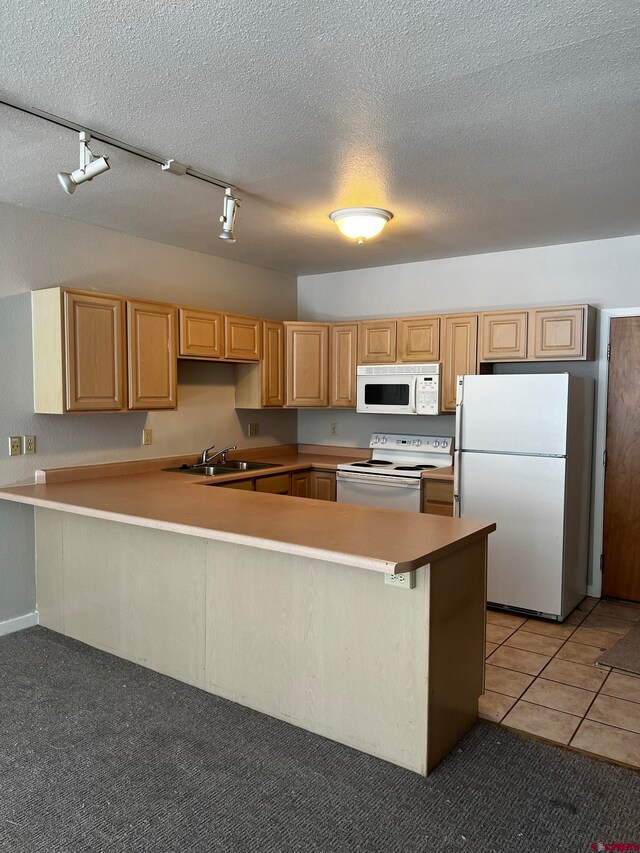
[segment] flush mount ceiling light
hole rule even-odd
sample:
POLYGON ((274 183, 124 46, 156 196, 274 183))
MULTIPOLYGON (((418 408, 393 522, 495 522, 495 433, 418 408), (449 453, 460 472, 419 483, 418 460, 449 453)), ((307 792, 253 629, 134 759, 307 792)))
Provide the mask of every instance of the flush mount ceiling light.
POLYGON ((358 244, 363 244, 367 240, 377 236, 383 229, 387 222, 392 219, 393 215, 390 211, 378 208, 364 207, 356 207, 336 210, 329 214, 329 218, 334 222, 343 235, 351 239, 356 240, 358 244))
POLYGON ((219 239, 224 240, 231 243, 235 243, 234 227, 237 210, 241 203, 241 200, 234 196, 234 189, 231 187, 226 187, 223 203, 223 215, 219 218, 222 225, 222 229, 219 235, 219 239))
POLYGON ((80 147, 80 165, 78 169, 70 173, 58 172, 58 179, 62 187, 66 193, 71 194, 75 192, 76 186, 86 181, 90 181, 96 176, 110 169, 107 156, 96 157, 91 151, 88 144, 91 139, 91 135, 84 130, 79 133, 80 147))

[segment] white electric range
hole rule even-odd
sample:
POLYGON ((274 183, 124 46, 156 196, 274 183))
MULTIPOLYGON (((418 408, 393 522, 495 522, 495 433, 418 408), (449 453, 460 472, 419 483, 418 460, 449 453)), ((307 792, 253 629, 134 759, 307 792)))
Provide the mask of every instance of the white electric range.
POLYGON ((369 445, 373 452, 370 459, 351 463, 342 463, 337 466, 337 501, 346 503, 419 512, 421 511, 421 479, 424 471, 448 467, 453 464, 453 438, 445 436, 425 436, 421 435, 373 433, 369 445))

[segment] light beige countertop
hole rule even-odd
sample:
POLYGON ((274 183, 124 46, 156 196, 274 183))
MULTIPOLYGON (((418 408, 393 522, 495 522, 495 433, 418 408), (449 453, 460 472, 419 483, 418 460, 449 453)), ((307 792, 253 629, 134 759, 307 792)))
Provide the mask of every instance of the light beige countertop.
MULTIPOLYGON (((154 528, 340 563, 394 574, 415 569, 483 537, 496 528, 492 523, 365 507, 309 499, 208 486, 214 479, 193 474, 164 471, 159 467, 174 467, 185 461, 193 461, 193 456, 45 471, 46 483, 0 489, 0 499, 154 528)), ((215 477, 216 484, 250 477, 259 477, 311 468, 333 470, 338 463, 364 457, 362 451, 352 451, 348 456, 325 452, 298 452, 289 448, 275 450, 237 451, 236 456, 281 463, 281 467, 215 477)), ((440 479, 450 468, 437 472, 440 479)))

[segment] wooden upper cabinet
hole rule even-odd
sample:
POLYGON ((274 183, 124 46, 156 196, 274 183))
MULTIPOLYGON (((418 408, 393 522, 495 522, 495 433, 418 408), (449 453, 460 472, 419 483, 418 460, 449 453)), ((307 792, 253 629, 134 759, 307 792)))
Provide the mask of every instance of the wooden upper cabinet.
POLYGON ((329 324, 323 323, 287 322, 285 326, 286 332, 286 405, 294 407, 326 407, 328 403, 328 365, 329 324))
POLYGON ((188 308, 179 308, 179 355, 186 358, 201 359, 220 359, 224 357, 224 319, 222 314, 218 312, 199 310, 188 308))
POLYGON ((333 407, 356 408, 356 371, 358 328, 358 323, 345 323, 343 324, 331 324, 330 329, 330 372, 329 405, 333 407))
POLYGON ((126 406, 125 353, 125 313, 123 300, 105 296, 64 292, 65 363, 66 411, 120 411, 126 406))
POLYGON ((263 321, 263 361, 261 367, 261 405, 267 407, 284 407, 285 395, 285 371, 284 354, 285 350, 284 335, 284 323, 271 321, 263 321))
POLYGON ((429 317, 402 318, 397 321, 398 331, 398 360, 402 362, 425 363, 438 361, 440 356, 440 317, 433 316, 429 317))
POLYGON ((177 313, 174 306, 150 302, 127 301, 128 372, 129 384, 129 410, 172 409, 177 407, 177 313))
POLYGON ((262 340, 261 340, 262 322, 259 318, 225 314, 224 351, 226 359, 244 361, 259 361, 261 357, 262 340))
POLYGON ((383 319, 362 321, 358 324, 358 363, 364 364, 371 363, 394 363, 396 359, 396 347, 397 325, 396 320, 383 319))
POLYGON ((586 305, 555 308, 530 309, 530 325, 529 354, 533 359, 556 360, 580 360, 593 359, 595 355, 595 309, 586 305))
POLYGON ((442 388, 442 411, 455 411, 456 405, 456 380, 458 375, 477 374, 477 355, 478 315, 473 313, 468 315, 451 315, 443 317, 442 388))
POLYGON ((499 311, 481 314, 481 337, 480 360, 492 362, 497 361, 514 361, 527 359, 527 337, 528 311, 499 311))

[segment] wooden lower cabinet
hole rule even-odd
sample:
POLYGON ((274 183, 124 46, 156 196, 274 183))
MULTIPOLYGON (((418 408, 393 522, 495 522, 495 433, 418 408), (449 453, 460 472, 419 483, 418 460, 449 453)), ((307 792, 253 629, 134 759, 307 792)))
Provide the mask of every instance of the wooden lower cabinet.
POLYGON ((453 517, 454 511, 453 482, 449 481, 430 479, 425 479, 423 483, 422 512, 425 513, 453 517))
POLYGON ((127 321, 129 410, 177 409, 177 313, 174 306, 150 302, 127 301, 127 321))
POLYGON ((227 488, 239 490, 243 490, 254 491, 255 487, 255 481, 252 479, 245 479, 241 480, 233 481, 226 483, 222 483, 218 485, 223 488, 227 488))
POLYGON ((255 480, 255 488, 256 492, 286 495, 290 494, 290 474, 279 474, 266 476, 255 480))
POLYGON ((311 477, 311 472, 307 471, 302 472, 296 472, 291 474, 291 485, 290 494, 294 496, 306 498, 310 497, 311 477))
POLYGON ((336 473, 328 471, 319 471, 313 470, 310 474, 310 492, 309 497, 317 500, 336 501, 336 473))

